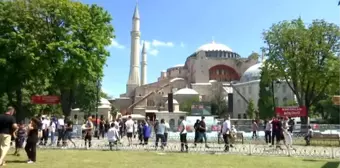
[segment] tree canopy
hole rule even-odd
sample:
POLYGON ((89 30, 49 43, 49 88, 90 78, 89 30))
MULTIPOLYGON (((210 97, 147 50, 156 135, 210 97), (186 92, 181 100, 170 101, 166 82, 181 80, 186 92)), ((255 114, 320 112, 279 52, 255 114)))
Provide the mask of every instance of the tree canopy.
POLYGON ((248 104, 246 112, 249 119, 255 119, 256 115, 256 109, 255 111, 254 101, 251 99, 250 99, 248 104))
POLYGON ((292 21, 284 21, 273 25, 269 30, 264 33, 265 47, 268 58, 266 61, 271 76, 275 76, 277 80, 283 80, 287 82, 290 88, 296 96, 297 101, 300 106, 306 106, 308 112, 311 106, 319 101, 323 94, 328 93, 337 89, 339 82, 339 72, 340 64, 337 55, 339 53, 340 35, 340 30, 338 26, 334 24, 325 22, 324 20, 315 20, 310 24, 305 24, 300 18, 292 21))
POLYGON ((261 69, 261 74, 259 86, 260 87, 259 92, 259 98, 258 102, 259 116, 261 119, 267 119, 268 117, 272 117, 275 115, 273 102, 272 83, 272 79, 269 75, 269 74, 268 70, 266 66, 263 66, 261 69))
POLYGON ((65 115, 69 115, 72 108, 76 106, 86 109, 90 109, 96 101, 95 97, 98 84, 103 75, 103 67, 109 54, 106 48, 111 42, 113 35, 113 27, 110 22, 111 18, 110 14, 102 8, 96 5, 86 5, 79 2, 68 0, 32 0, 28 1, 24 0, 17 0, 13 1, 0 1, 0 96, 1 106, 13 105, 16 108, 19 120, 24 118, 27 112, 38 111, 44 109, 44 106, 32 105, 29 98, 33 95, 58 95, 61 99, 61 109, 65 115))

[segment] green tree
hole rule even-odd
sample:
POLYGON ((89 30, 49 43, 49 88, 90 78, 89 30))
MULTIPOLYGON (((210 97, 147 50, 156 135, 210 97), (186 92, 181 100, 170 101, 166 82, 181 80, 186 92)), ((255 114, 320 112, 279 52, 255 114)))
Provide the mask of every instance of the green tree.
MULTIPOLYGON (((301 106, 306 106, 308 113, 312 105, 318 102, 322 95, 329 90, 334 90, 338 87, 339 81, 339 72, 340 64, 336 54, 339 53, 339 48, 340 30, 338 26, 334 24, 328 23, 322 20, 315 20, 308 26, 300 19, 290 21, 286 21, 275 24, 266 32, 264 34, 264 38, 267 45, 266 48, 268 58, 267 60, 269 72, 279 80, 285 80, 296 96, 298 104, 301 106)), ((302 118, 303 123, 307 123, 307 118, 302 118)))
POLYGON ((254 101, 251 99, 250 99, 248 104, 246 112, 249 119, 255 119, 256 115, 256 111, 254 105, 254 101))
POLYGON ((214 115, 222 116, 226 114, 227 112, 227 102, 226 98, 227 94, 225 90, 223 88, 222 84, 220 84, 213 88, 212 92, 211 107, 211 113, 214 115))
POLYGON ((259 86, 259 98, 258 102, 259 116, 261 119, 265 119, 269 117, 273 117, 275 115, 273 103, 275 103, 273 101, 272 84, 272 80, 270 76, 267 68, 266 65, 263 65, 261 69, 261 74, 259 86))
MULTIPOLYGON (((35 113, 42 110, 46 106, 31 105, 29 98, 33 95, 60 95, 62 111, 65 115, 69 115, 72 107, 76 105, 83 106, 89 102, 96 104, 95 94, 92 94, 97 87, 92 87, 103 77, 103 67, 109 54, 105 47, 111 43, 113 28, 110 22, 111 18, 108 12, 95 5, 86 5, 79 2, 68 0, 61 0, 57 1, 51 0, 17 0, 15 1, 0 1, 0 8, 0 54, 0 97, 7 95, 8 105, 13 105, 16 109, 19 120, 23 118, 27 111, 31 111, 35 113), (79 92, 82 90, 91 90, 90 94, 86 92, 79 92)), ((86 106, 93 106, 90 103, 86 106)))
POLYGON ((179 104, 181 105, 179 107, 180 111, 188 112, 188 114, 191 114, 191 110, 192 112, 191 108, 193 104, 199 102, 199 98, 198 96, 196 98, 196 96, 191 99, 189 99, 179 104))

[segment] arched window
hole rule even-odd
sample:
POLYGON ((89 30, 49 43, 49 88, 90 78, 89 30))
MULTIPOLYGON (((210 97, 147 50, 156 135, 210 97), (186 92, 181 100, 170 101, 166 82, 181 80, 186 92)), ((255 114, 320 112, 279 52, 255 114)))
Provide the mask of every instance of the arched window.
POLYGON ((280 106, 279 101, 279 100, 276 96, 275 98, 275 106, 280 106))
POLYGON ((284 82, 282 85, 282 92, 285 93, 286 93, 287 87, 287 86, 284 82))
POLYGON ((155 106, 155 102, 152 100, 147 100, 147 106, 155 106))
POLYGON ((241 119, 241 114, 238 114, 238 119, 241 119))
POLYGON ((284 97, 283 100, 283 106, 288 106, 288 102, 286 97, 284 97))
POLYGON ((76 115, 74 115, 74 119, 77 119, 79 117, 76 115))
POLYGON ((236 71, 232 67, 225 65, 219 64, 214 66, 209 69, 209 79, 212 80, 219 80, 217 79, 224 81, 228 81, 239 80, 240 78, 240 77, 236 71))

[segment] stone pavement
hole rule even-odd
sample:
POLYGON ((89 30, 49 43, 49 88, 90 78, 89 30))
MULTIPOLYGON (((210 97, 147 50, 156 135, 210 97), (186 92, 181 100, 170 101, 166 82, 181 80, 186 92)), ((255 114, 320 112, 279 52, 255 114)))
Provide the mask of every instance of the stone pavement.
MULTIPOLYGON (((340 148, 336 147, 332 147, 298 146, 294 146, 294 149, 287 149, 282 145, 283 150, 278 149, 271 147, 267 145, 255 144, 247 143, 249 144, 235 144, 233 148, 231 148, 229 154, 257 155, 263 155, 286 156, 298 156, 302 157, 325 158, 340 158, 340 148)), ((169 142, 163 151, 159 148, 155 150, 155 142, 151 139, 148 145, 139 145, 137 140, 134 140, 133 145, 129 146, 126 138, 123 137, 122 144, 115 146, 114 150, 144 151, 152 151, 175 152, 180 152, 180 142, 169 142)), ((195 152, 196 153, 222 154, 227 154, 223 151, 225 145, 216 143, 209 143, 209 148, 205 148, 204 144, 198 144, 196 148, 193 143, 189 143, 189 152, 191 153, 195 152)), ((109 150, 108 143, 106 139, 94 139, 92 142, 92 146, 89 150, 109 150)), ((70 144, 66 149, 86 149, 83 139, 74 139, 75 144, 76 142, 76 147, 74 147, 70 144)), ((45 149, 60 149, 60 147, 52 146, 40 146, 40 148, 45 149)))

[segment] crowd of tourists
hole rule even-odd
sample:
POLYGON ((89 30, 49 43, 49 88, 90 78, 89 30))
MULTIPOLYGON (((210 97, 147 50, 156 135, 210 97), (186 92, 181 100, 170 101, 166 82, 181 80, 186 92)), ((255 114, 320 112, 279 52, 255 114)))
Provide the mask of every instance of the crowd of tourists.
MULTIPOLYGON (((40 116, 31 119, 29 124, 26 126, 22 123, 17 124, 13 115, 15 111, 14 107, 9 107, 6 113, 0 115, 0 166, 5 165, 5 157, 10 148, 12 140, 15 139, 15 150, 14 155, 20 156, 20 151, 23 147, 28 157, 27 163, 32 163, 36 162, 36 154, 37 144, 43 146, 55 144, 60 147, 65 148, 71 144, 76 148, 76 143, 72 140, 73 126, 73 122, 65 117, 58 118, 54 117, 50 118, 46 116, 40 116), (47 143, 50 136, 50 144, 47 143), (24 147, 24 142, 26 142, 24 147)), ((96 133, 97 138, 102 137, 106 137, 111 150, 116 146, 121 143, 121 139, 126 136, 128 140, 128 145, 131 146, 133 138, 138 138, 139 145, 148 145, 152 133, 154 133, 156 138, 154 147, 164 149, 168 142, 168 133, 170 130, 170 125, 163 119, 156 119, 153 123, 147 118, 141 121, 134 121, 130 115, 126 121, 119 118, 110 122, 101 118, 100 123, 91 116, 89 116, 82 126, 83 137, 86 148, 91 148, 92 144, 92 139, 96 133)), ((288 118, 275 117, 272 119, 268 119, 265 124, 265 139, 266 143, 281 149, 281 141, 288 149, 293 149, 292 128, 288 118)), ((222 124, 220 133, 223 138, 225 146, 224 152, 228 152, 233 146, 237 133, 235 126, 231 124, 229 116, 226 116, 222 124)), ((195 134, 194 142, 195 148, 197 143, 204 143, 206 148, 209 148, 206 134, 207 128, 204 115, 194 124, 195 134)), ((181 116, 179 127, 180 151, 184 152, 188 152, 187 133, 189 129, 185 117, 181 116)), ((308 146, 313 133, 313 131, 310 126, 305 139, 308 146)), ((253 133, 253 138, 257 138, 257 132, 258 128, 257 124, 254 120, 252 125, 253 133)))

